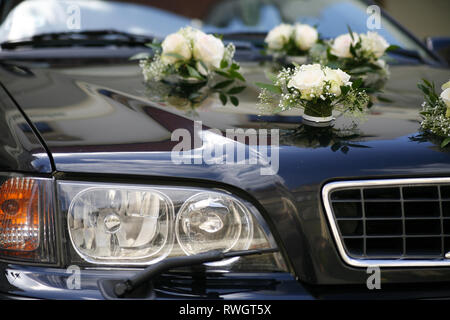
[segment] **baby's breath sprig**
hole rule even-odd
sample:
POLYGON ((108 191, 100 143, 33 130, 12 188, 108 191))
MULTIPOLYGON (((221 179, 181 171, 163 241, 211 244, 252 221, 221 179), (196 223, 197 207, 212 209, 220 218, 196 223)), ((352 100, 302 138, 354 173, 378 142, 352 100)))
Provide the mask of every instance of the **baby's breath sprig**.
POLYGON ((418 87, 424 94, 424 101, 422 105, 422 110, 420 113, 422 117, 421 127, 423 131, 430 133, 443 139, 440 145, 443 148, 450 144, 450 115, 448 111, 450 109, 446 104, 443 98, 436 93, 435 85, 423 78, 423 83, 419 83, 418 87))

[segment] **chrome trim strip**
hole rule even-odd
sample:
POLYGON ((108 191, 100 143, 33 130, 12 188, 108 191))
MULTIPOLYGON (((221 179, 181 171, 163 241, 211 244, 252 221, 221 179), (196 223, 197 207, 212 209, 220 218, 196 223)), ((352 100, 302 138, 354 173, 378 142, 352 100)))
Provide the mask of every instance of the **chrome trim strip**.
POLYGON ((390 260, 374 259, 356 259, 349 256, 346 251, 337 226, 330 203, 330 193, 337 189, 355 188, 379 186, 378 187, 395 185, 410 186, 415 186, 431 184, 439 184, 450 183, 450 178, 412 178, 410 179, 397 179, 375 180, 363 180, 339 182, 332 182, 325 185, 322 190, 322 197, 324 204, 327 217, 339 252, 343 260, 348 264, 355 267, 364 267, 364 268, 377 266, 380 267, 437 267, 450 266, 450 260, 406 260, 394 259, 390 260))

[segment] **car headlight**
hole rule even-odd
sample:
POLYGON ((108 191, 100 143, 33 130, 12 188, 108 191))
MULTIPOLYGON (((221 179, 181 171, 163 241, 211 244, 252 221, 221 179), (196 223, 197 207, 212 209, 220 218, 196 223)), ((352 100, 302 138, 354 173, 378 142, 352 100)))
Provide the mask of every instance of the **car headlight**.
MULTIPOLYGON (((270 248, 276 246, 274 240, 257 209, 248 202, 224 190, 178 187, 74 182, 70 181, 59 181, 57 188, 62 212, 66 215, 68 237, 75 252, 70 253, 72 261, 79 262, 83 261, 98 265, 145 265, 155 263, 169 256, 193 255, 211 250, 233 251, 238 250, 270 248)), ((267 254, 271 257, 250 258, 245 266, 249 268, 265 270, 275 270, 286 269, 279 254, 267 254)), ((237 258, 209 265, 216 266, 236 265, 237 258)))
POLYGON ((108 263, 132 261, 153 261, 167 256, 173 242, 173 222, 174 216, 172 203, 164 194, 152 189, 126 189, 122 187, 92 187, 78 193, 71 201, 67 216, 68 229, 72 245, 86 261, 97 263, 108 263))

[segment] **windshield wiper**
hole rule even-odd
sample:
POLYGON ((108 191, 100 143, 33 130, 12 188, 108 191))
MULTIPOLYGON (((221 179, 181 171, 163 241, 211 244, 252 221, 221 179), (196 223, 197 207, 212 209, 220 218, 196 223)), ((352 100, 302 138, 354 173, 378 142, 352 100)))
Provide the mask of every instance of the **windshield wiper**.
POLYGON ((389 51, 391 54, 400 56, 406 58, 410 58, 424 63, 428 63, 420 54, 418 51, 414 50, 401 48, 400 47, 389 51))
MULTIPOLYGON (((154 293, 152 281, 155 277, 165 272, 175 268, 184 267, 188 267, 205 263, 215 262, 236 257, 240 257, 252 255, 257 255, 269 253, 274 253, 280 250, 276 248, 270 248, 268 249, 260 249, 237 251, 224 252, 216 250, 206 252, 195 255, 169 258, 163 260, 153 265, 149 266, 128 279, 122 280, 113 280, 107 279, 98 281, 99 288, 103 296, 107 299, 134 298, 135 291, 140 291, 144 290, 146 299, 150 299, 154 298, 154 293)), ((142 295, 142 292, 137 293, 142 295)))
POLYGON ((260 47, 262 48, 264 45, 264 41, 265 37, 268 33, 264 31, 259 32, 257 31, 251 32, 253 31, 249 31, 247 32, 233 32, 225 33, 221 36, 224 40, 235 41, 245 41, 252 44, 253 46, 260 47))
POLYGON ((115 30, 93 30, 91 31, 69 32, 49 33, 39 34, 26 39, 17 40, 4 42, 0 44, 2 49, 13 49, 21 47, 56 47, 79 46, 105 46, 109 45, 126 46, 143 46, 152 41, 155 37, 128 33, 115 30))

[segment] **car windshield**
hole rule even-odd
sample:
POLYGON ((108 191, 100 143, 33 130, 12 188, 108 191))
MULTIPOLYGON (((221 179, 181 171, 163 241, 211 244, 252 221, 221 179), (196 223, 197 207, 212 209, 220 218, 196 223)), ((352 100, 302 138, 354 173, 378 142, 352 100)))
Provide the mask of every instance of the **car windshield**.
MULTIPOLYGON (((160 38, 174 32, 188 24, 202 29, 206 32, 224 34, 255 33, 264 34, 277 25, 284 22, 289 23, 301 22, 316 26, 323 38, 331 38, 347 32, 349 27, 356 32, 362 33, 368 31, 367 22, 370 16, 367 12, 368 5, 364 1, 350 0, 199 0, 194 1, 178 0, 139 0, 117 1, 81 0, 60 1, 56 0, 8 0, 3 2, 2 22, 0 28, 0 43, 27 39, 40 34, 74 32, 100 30, 111 30, 160 38)), ((429 58, 419 44, 382 15, 378 31, 389 42, 405 49, 415 51, 425 58, 429 58)))

